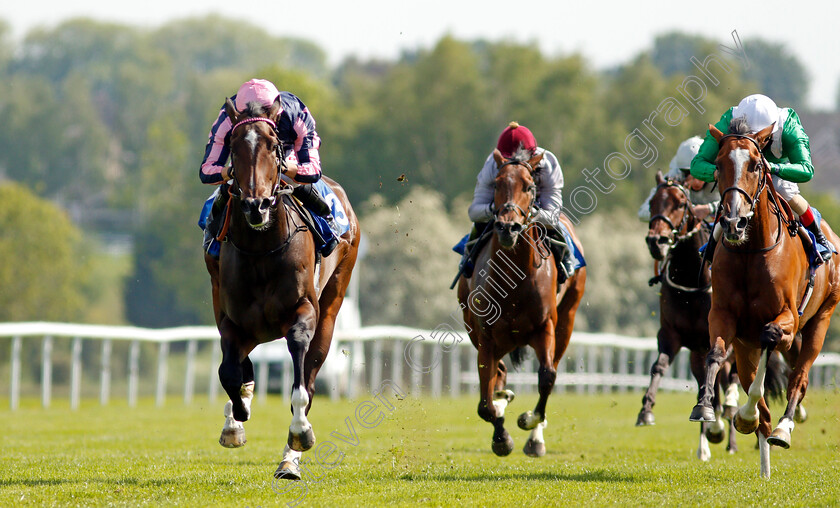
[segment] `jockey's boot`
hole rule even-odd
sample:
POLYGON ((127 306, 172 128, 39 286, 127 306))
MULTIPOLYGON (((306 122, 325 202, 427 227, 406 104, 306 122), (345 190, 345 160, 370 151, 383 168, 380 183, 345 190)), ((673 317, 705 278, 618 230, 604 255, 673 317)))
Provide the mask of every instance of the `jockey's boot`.
POLYGON ((805 228, 813 234, 814 234, 816 241, 828 250, 820 252, 819 253, 823 261, 828 261, 831 259, 833 248, 824 235, 820 229, 818 224, 816 220, 809 225, 805 228))
MULTIPOLYGON (((334 218, 330 207, 313 186, 312 184, 302 184, 295 187, 292 193, 306 208, 320 216, 328 223, 331 230, 335 233, 339 230, 334 218)), ((325 240, 317 229, 313 228, 313 234, 316 238, 316 242, 324 246, 320 251, 323 256, 329 256, 340 242, 334 233, 329 241, 325 240)))
POLYGON ((475 223, 470 233, 465 251, 460 263, 461 274, 468 279, 472 276, 474 269, 474 263, 481 249, 487 242, 491 235, 485 235, 481 234, 486 230, 487 223, 475 223), (469 243, 475 241, 470 249, 469 243))
POLYGON ((229 199, 229 194, 227 188, 227 184, 221 184, 214 193, 214 199, 207 216, 205 220, 203 247, 205 252, 217 259, 219 258, 220 245, 216 239, 221 232, 225 217, 225 207, 229 199))
POLYGON ((563 284, 574 272, 574 263, 571 251, 565 243, 565 239, 561 242, 551 236, 561 236, 559 235, 550 233, 546 240, 550 249, 553 254, 558 271, 557 278, 557 284, 563 284))

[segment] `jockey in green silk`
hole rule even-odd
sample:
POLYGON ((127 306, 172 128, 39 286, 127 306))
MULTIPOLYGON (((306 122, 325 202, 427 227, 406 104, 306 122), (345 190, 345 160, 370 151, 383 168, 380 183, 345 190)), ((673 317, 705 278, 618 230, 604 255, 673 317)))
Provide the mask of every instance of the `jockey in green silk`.
MULTIPOLYGON (((774 185, 779 194, 789 203, 793 211, 798 215, 803 226, 813 233, 817 241, 828 249, 822 256, 824 260, 830 259, 832 250, 818 225, 812 210, 808 203, 800 194, 797 184, 810 181, 814 174, 814 169, 811 159, 809 139, 796 112, 791 108, 778 108, 770 98, 760 94, 754 94, 743 99, 738 105, 726 111, 715 125, 722 133, 727 134, 732 120, 744 116, 751 132, 758 132, 774 123, 771 140, 763 150, 763 154, 768 162, 774 185)), ((690 169, 692 176, 707 182, 713 182, 716 169, 715 161, 719 148, 718 142, 708 132, 698 152, 692 161, 690 169)), ((709 260, 714 251, 717 233, 709 240, 709 260)))

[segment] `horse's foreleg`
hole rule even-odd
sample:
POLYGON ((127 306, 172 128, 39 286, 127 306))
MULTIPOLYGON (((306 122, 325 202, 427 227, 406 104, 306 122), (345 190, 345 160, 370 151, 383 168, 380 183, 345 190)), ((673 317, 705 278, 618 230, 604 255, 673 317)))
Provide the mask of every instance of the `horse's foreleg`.
POLYGON ((680 348, 679 337, 671 330, 663 327, 659 330, 657 338, 658 342, 659 355, 652 365, 650 371, 650 382, 642 400, 643 405, 638 415, 636 425, 637 426, 655 425, 655 419, 652 410, 654 406, 657 392, 662 377, 674 359, 680 348))
POLYGON ((524 430, 532 430, 545 419, 547 401, 556 381, 556 367, 554 349, 555 328, 553 320, 549 319, 546 324, 542 333, 532 341, 531 345, 536 352, 539 364, 538 375, 538 383, 539 399, 533 411, 527 411, 521 414, 518 419, 518 426, 524 430))
MULTIPOLYGON (((222 360, 219 369, 219 375, 220 381, 229 398, 224 407, 225 423, 219 441, 222 446, 233 448, 243 446, 246 442, 244 428, 241 422, 247 421, 250 415, 250 403, 253 396, 253 367, 250 368, 250 384, 243 384, 243 365, 247 359, 247 352, 242 349, 234 334, 236 333, 231 324, 226 322, 220 329, 221 334, 222 360)), ((249 359, 246 365, 251 365, 249 359)))
MULTIPOLYGON (((717 377, 720 367, 726 356, 726 349, 728 344, 725 342, 724 337, 729 337, 731 341, 732 335, 715 333, 710 323, 711 348, 706 357, 705 364, 705 375, 703 383, 700 386, 698 394, 698 403, 694 406, 689 419, 696 422, 714 422, 716 419, 713 403, 717 377)), ((734 326, 732 330, 734 333, 734 326)))
POLYGON ((504 427, 504 411, 507 400, 503 404, 501 398, 499 404, 495 403, 494 396, 496 381, 499 371, 498 365, 500 359, 495 357, 494 350, 490 343, 492 338, 484 336, 479 339, 478 364, 480 399, 478 409, 478 415, 484 420, 492 424, 494 428, 492 443, 492 451, 499 456, 506 456, 512 452, 514 445, 512 438, 504 427))
POLYGON ((315 310, 311 303, 304 301, 298 308, 296 312, 296 320, 286 333, 287 345, 293 362, 293 382, 291 398, 292 420, 289 427, 288 444, 291 449, 302 452, 311 448, 315 442, 315 436, 311 425, 306 416, 306 411, 310 401, 304 376, 304 365, 305 357, 316 327, 315 310))

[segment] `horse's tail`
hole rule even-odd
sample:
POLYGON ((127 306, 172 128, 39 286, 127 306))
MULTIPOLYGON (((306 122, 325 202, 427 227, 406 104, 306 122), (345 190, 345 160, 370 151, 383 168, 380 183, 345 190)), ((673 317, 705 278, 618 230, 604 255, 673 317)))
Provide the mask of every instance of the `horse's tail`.
POLYGON ((770 353, 768 361, 764 384, 766 400, 773 400, 784 403, 786 399, 786 393, 789 375, 791 371, 789 367, 785 362, 780 354, 776 353, 770 353))
POLYGON ((509 353, 512 363, 513 368, 517 371, 527 356, 527 348, 524 346, 520 346, 515 349, 509 353))

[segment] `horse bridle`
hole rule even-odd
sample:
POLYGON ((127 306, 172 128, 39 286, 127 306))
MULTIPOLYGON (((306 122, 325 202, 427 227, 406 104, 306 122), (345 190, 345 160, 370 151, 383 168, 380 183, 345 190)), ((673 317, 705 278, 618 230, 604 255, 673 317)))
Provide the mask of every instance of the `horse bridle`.
MULTIPOLYGON (((494 210, 493 214, 495 219, 501 214, 510 211, 515 211, 521 214, 525 220, 523 226, 528 226, 536 214, 534 213, 536 198, 536 186, 533 182, 526 190, 531 196, 527 212, 517 204, 511 201, 504 203, 498 210, 494 210)), ((521 164, 527 167, 530 173, 534 172, 532 166, 526 161, 506 160, 500 167, 500 169, 508 165, 514 165, 521 164)))
POLYGON ((767 168, 761 148, 757 140, 748 135, 742 134, 725 134, 719 141, 719 151, 722 146, 724 141, 728 138, 746 139, 753 143, 757 149, 761 157, 756 164, 756 169, 761 172, 760 183, 752 196, 743 189, 738 186, 737 183, 721 192, 721 206, 726 195, 729 191, 735 191, 743 195, 747 200, 750 206, 750 210, 744 217, 748 220, 754 216, 754 211, 759 201, 760 194, 764 189, 766 185, 766 176, 767 168))
POLYGON ((691 230, 680 236, 680 232, 686 227, 690 216, 695 216, 691 207, 691 201, 687 189, 678 182, 669 179, 656 187, 654 194, 661 188, 666 187, 675 187, 681 191, 686 199, 680 208, 683 212, 682 219, 679 224, 675 226, 669 217, 662 214, 658 214, 651 217, 649 221, 649 229, 652 229, 653 223, 657 220, 661 220, 667 224, 671 229, 671 236, 668 238, 669 242, 669 249, 672 249, 677 244, 690 238, 699 231, 702 226, 702 221, 698 221, 697 225, 691 230))
MULTIPOLYGON (((276 132, 276 123, 271 119, 264 117, 249 117, 234 124, 229 132, 231 136, 235 129, 239 126, 257 122, 263 122, 268 123, 276 132)), ((241 189, 235 177, 235 167, 233 161, 233 153, 231 150, 231 162, 229 176, 233 181, 234 185, 230 186, 230 195, 241 198, 241 189)), ((277 161, 277 167, 278 175, 284 172, 286 166, 285 159, 283 152, 282 143, 277 143, 274 147, 275 156, 277 161)), ((278 177, 271 195, 269 199, 271 206, 275 206, 278 196, 281 194, 282 180, 278 177)))

